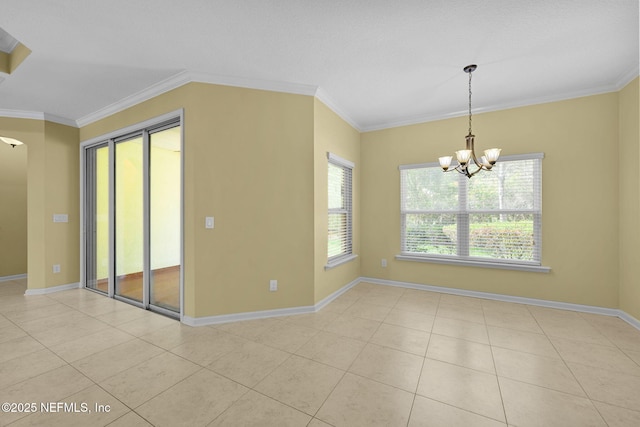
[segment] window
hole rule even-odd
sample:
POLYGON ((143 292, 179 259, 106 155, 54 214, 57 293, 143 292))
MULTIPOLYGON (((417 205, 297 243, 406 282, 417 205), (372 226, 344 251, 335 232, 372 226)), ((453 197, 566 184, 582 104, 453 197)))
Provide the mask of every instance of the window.
POLYGON ((327 267, 333 267, 354 258, 352 251, 352 171, 354 164, 331 153, 328 153, 328 252, 327 250, 328 263, 327 267))
POLYGON ((543 154, 502 157, 490 172, 481 172, 470 179, 455 172, 444 173, 437 163, 401 166, 401 254, 397 259, 424 260, 510 268, 508 266, 541 266, 541 165, 543 154))

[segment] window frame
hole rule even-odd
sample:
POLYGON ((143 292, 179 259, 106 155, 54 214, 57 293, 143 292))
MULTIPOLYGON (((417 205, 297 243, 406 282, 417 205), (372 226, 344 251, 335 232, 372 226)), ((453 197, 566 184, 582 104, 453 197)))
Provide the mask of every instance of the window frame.
MULTIPOLYGON (((331 152, 327 152, 327 180, 329 180, 329 164, 341 168, 343 172, 344 182, 343 184, 345 188, 342 194, 343 199, 341 208, 328 208, 328 213, 327 220, 332 215, 338 214, 342 215, 346 214, 346 249, 339 254, 329 257, 327 246, 327 263, 325 266, 325 271, 357 258, 353 251, 353 171, 355 164, 331 152)), ((329 197, 329 182, 327 181, 327 198, 329 197)), ((329 240, 329 235, 327 234, 327 243, 329 240)), ((327 226, 327 233, 330 231, 327 226)))
POLYGON ((406 221, 407 215, 425 213, 436 213, 440 211, 432 210, 404 209, 403 195, 404 191, 403 170, 433 168, 441 169, 439 163, 435 162, 403 165, 399 165, 400 177, 400 246, 401 252, 395 259, 406 261, 431 262, 436 263, 516 270, 540 272, 550 272, 550 267, 542 266, 542 161, 545 153, 531 153, 527 154, 506 156, 501 157, 500 161, 538 160, 538 165, 534 169, 535 178, 538 182, 538 199, 534 201, 534 209, 528 210, 470 210, 467 205, 469 179, 465 176, 456 173, 459 179, 458 192, 458 209, 448 212, 457 216, 456 222, 458 227, 456 247, 457 247, 457 255, 430 254, 406 251, 406 221), (478 257, 469 255, 469 217, 474 214, 496 214, 498 213, 510 214, 517 213, 527 213, 533 215, 533 224, 536 241, 534 261, 529 261, 478 257))

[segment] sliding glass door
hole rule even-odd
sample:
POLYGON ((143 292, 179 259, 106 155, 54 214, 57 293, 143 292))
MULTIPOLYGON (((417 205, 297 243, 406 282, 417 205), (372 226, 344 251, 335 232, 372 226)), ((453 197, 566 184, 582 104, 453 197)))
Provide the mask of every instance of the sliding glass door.
POLYGON ((149 154, 149 178, 150 182, 149 197, 149 220, 150 278, 149 297, 151 305, 175 311, 179 310, 180 293, 181 251, 180 225, 181 221, 180 209, 181 185, 181 159, 180 126, 163 128, 149 134, 150 145, 149 154))
POLYGON ((84 162, 85 166, 85 219, 85 243, 86 265, 85 269, 86 287, 108 294, 109 248, 109 148, 107 144, 101 144, 85 150, 84 162))
POLYGON ((115 157, 115 295, 143 303, 144 247, 144 223, 143 150, 143 135, 136 135, 120 140, 116 140, 114 145, 115 157))
POLYGON ((181 312, 182 228, 182 156, 181 125, 179 119, 173 119, 91 145, 83 146, 84 196, 84 283, 86 287, 145 308, 176 316, 181 312))

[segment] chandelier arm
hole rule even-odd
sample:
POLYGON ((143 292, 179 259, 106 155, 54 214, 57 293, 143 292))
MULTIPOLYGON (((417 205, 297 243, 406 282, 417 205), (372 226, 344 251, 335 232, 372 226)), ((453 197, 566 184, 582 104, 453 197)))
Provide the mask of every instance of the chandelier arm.
POLYGON ((468 174, 467 176, 470 178, 475 175, 482 170, 490 171, 484 167, 485 166, 481 166, 483 165, 479 166, 477 170, 472 173, 468 174))
POLYGON ((462 168, 461 170, 461 165, 459 164, 454 168, 450 168, 442 172, 450 172, 455 171, 461 174, 466 175, 466 174, 462 168))
POLYGON ((476 166, 478 166, 482 169, 483 164, 479 162, 476 157, 475 152, 472 148, 472 158, 476 166))
POLYGON ((469 168, 469 164, 467 164, 464 168, 460 170, 460 173, 465 176, 469 178, 473 175, 470 171, 469 168))
POLYGON ((465 174, 464 173, 463 169, 462 169, 460 164, 453 169, 454 170, 461 174, 465 174))

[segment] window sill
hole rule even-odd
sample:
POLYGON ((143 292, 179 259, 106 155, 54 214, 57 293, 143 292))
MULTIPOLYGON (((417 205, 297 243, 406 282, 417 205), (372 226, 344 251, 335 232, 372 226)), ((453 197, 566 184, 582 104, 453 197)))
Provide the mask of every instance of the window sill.
POLYGON ((325 271, 328 270, 332 269, 338 266, 351 261, 357 258, 358 255, 354 254, 353 254, 337 259, 327 263, 324 267, 325 271))
POLYGON ((486 268, 501 269, 545 273, 549 273, 552 267, 532 265, 494 262, 488 262, 476 260, 458 259, 434 257, 399 254, 395 256, 395 259, 403 261, 408 261, 432 263, 477 267, 486 268))

